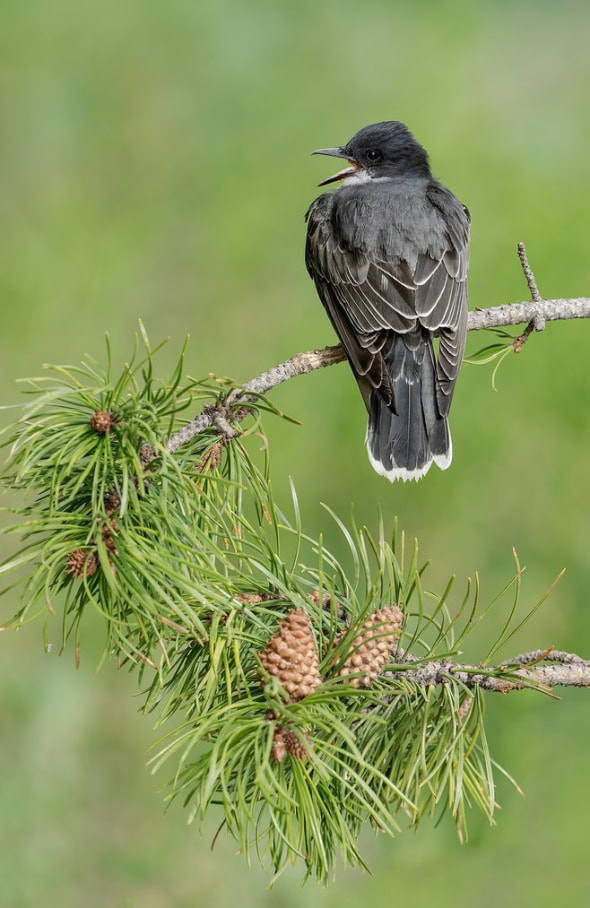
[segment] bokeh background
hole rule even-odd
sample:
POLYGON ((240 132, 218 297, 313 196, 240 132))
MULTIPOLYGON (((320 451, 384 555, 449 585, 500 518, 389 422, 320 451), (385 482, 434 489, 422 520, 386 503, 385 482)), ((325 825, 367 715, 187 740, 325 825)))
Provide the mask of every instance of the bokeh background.
MULTIPOLYGON (((343 143, 361 126, 389 117, 406 121, 430 152, 435 171, 472 210, 471 305, 481 307, 528 298, 515 247, 523 239, 544 296, 589 295, 590 7, 587 2, 530 0, 362 0, 191 0, 51 0, 2 3, 0 109, 1 306, 0 377, 2 403, 17 400, 16 378, 39 373, 42 362, 77 362, 85 351, 100 357, 107 330, 119 361, 129 353, 139 317, 154 340, 173 338, 160 360, 164 376, 186 333, 190 331, 189 371, 247 379, 294 353, 335 341, 303 266, 304 213, 331 164, 308 155, 313 148, 343 143)), ((493 754, 521 783, 525 798, 500 781, 498 823, 493 829, 474 813, 468 845, 460 846, 449 822, 392 840, 366 838, 363 850, 373 874, 343 870, 332 887, 301 886, 302 870, 288 871, 271 892, 261 871, 249 868, 224 835, 210 851, 216 817, 200 836, 179 807, 162 813, 163 778, 148 775, 145 751, 154 738, 150 719, 138 714, 133 679, 108 664, 95 674, 102 633, 89 627, 78 673, 71 654, 43 653, 40 624, 0 636, 0 900, 3 906, 190 908, 201 905, 362 906, 368 904, 539 905, 579 900, 590 884, 588 838, 590 741, 587 692, 565 691, 561 702, 530 693, 488 699, 489 736, 493 754)), ((286 500, 289 475, 298 487, 305 524, 338 549, 340 542, 320 502, 375 528, 378 508, 420 542, 422 556, 431 560, 427 585, 440 592, 452 572, 458 574, 456 602, 468 576, 480 572, 483 602, 489 601, 513 575, 512 546, 526 567, 522 609, 532 606, 563 566, 568 570, 552 597, 514 644, 514 651, 550 645, 590 654, 589 324, 552 324, 502 367, 493 391, 490 367, 464 366, 452 411, 455 462, 446 474, 434 470, 419 486, 390 485, 371 472, 364 451, 364 412, 353 380, 344 365, 292 381, 272 398, 303 425, 268 422, 277 499, 286 500)), ((495 628, 493 620, 480 639, 482 653, 495 628)), ((471 351, 487 342, 482 335, 469 338, 471 351)), ((14 603, 4 600, 0 614, 7 618, 14 603)))

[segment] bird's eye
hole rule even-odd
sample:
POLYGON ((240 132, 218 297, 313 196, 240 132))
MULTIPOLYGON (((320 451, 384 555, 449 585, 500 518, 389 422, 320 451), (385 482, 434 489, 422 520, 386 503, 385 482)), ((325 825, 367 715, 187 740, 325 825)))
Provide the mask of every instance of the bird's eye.
POLYGON ((380 161, 382 157, 381 152, 375 149, 372 149, 367 152, 367 156, 370 162, 375 162, 380 161))

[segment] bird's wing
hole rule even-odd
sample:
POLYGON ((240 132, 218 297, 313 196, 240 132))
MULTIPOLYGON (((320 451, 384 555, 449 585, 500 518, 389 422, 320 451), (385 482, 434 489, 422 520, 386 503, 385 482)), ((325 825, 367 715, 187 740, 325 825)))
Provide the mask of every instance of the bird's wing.
MULTIPOLYGON (((448 414, 457 377, 462 362, 467 333, 467 280, 469 264, 469 243, 470 215, 468 209, 459 202, 449 190, 437 183, 432 183, 427 191, 427 196, 432 205, 442 214, 446 229, 446 247, 439 259, 438 269, 443 275, 441 292, 429 315, 426 311, 428 307, 420 291, 417 291, 417 310, 421 325, 438 332, 440 340, 437 360, 436 379, 437 399, 441 415, 448 414)), ((428 295, 432 284, 430 279, 428 295)))
POLYGON ((466 211, 448 190, 438 193, 438 184, 433 184, 433 198, 429 200, 436 209, 436 221, 449 228, 435 230, 423 239, 424 252, 403 258, 396 247, 396 234, 392 231, 390 240, 376 244, 376 252, 356 249, 354 243, 337 241, 332 228, 330 212, 334 194, 324 194, 313 203, 307 214, 308 227, 306 251, 306 264, 357 377, 367 379, 389 405, 392 401, 392 387, 380 353, 389 332, 407 333, 419 325, 441 335, 437 368, 437 401, 442 416, 448 411, 465 344, 467 311, 466 301, 469 237, 469 220, 466 211))

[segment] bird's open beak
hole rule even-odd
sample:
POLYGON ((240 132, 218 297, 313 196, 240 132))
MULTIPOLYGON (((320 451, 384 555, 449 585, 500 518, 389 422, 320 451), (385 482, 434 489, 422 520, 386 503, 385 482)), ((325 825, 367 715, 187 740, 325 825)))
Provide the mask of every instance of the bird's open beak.
POLYGON ((317 186, 321 186, 338 181, 354 174, 361 169, 361 165, 347 158, 346 154, 341 147, 329 148, 312 151, 312 154, 318 154, 325 155, 347 159, 351 166, 342 170, 320 182, 317 186))

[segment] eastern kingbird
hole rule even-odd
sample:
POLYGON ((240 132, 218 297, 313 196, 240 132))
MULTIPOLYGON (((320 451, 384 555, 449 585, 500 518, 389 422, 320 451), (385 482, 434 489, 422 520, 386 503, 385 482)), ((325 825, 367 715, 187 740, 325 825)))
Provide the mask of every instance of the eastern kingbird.
POLYGON ((347 356, 368 410, 367 448, 370 461, 377 472, 392 480, 421 479, 433 461, 442 469, 448 468, 453 454, 447 416, 465 347, 467 324, 467 284, 470 216, 467 208, 431 174, 427 153, 402 122, 386 121, 363 128, 344 146, 317 150, 312 153, 344 158, 351 164, 318 185, 342 181, 340 188, 317 197, 307 212, 306 265, 347 356), (433 337, 439 337, 438 358, 434 354, 433 337))

